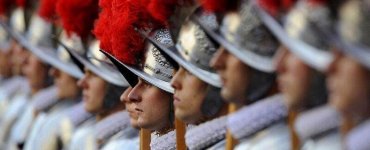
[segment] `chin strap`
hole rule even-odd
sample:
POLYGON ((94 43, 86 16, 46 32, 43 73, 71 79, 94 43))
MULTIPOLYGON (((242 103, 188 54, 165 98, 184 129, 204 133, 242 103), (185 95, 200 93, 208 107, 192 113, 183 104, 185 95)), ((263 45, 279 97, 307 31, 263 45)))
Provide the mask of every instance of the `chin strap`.
POLYGON ((187 150, 187 148, 185 142, 186 125, 185 123, 177 119, 175 119, 175 123, 176 137, 176 149, 179 150, 187 150))
MULTIPOLYGON (((226 135, 226 142, 225 149, 228 150, 233 150, 236 145, 237 145, 238 141, 238 140, 235 139, 232 135, 229 129, 228 128, 226 135)), ((229 103, 228 114, 231 114, 235 112, 239 109, 237 105, 235 104, 230 104, 229 103)))
POLYGON ((141 129, 140 132, 140 150, 148 150, 150 149, 151 137, 151 131, 146 129, 141 129))

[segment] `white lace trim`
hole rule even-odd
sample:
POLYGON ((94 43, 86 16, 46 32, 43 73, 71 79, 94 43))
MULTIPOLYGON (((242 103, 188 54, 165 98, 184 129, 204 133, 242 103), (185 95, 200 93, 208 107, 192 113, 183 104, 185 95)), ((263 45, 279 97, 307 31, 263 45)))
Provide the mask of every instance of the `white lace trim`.
POLYGON ((176 132, 175 130, 161 136, 158 136, 153 133, 151 135, 151 141, 150 146, 151 150, 175 150, 176 148, 176 132))
POLYGON ((370 141, 369 143, 370 135, 370 120, 367 121, 354 129, 350 132, 346 138, 346 145, 348 150, 369 150, 370 148, 370 141))
POLYGON ((12 97, 13 96, 17 93, 21 93, 28 94, 30 93, 30 89, 29 84, 23 84, 27 82, 27 80, 25 77, 17 76, 16 76, 9 79, 5 82, 2 85, 4 92, 8 98, 12 97))
POLYGON ((124 129, 130 126, 129 117, 128 113, 125 111, 122 111, 115 113, 108 117, 102 120, 95 125, 95 136, 97 140, 107 140, 115 134, 124 129))
POLYGON ((234 138, 240 140, 253 134, 267 127, 276 122, 280 121, 286 117, 288 113, 287 109, 283 102, 283 98, 281 94, 278 94, 259 101, 255 103, 245 107, 238 111, 233 114, 229 115, 227 122, 227 126, 234 138))
POLYGON ((226 126, 227 116, 224 116, 217 118, 194 127, 186 132, 185 138, 186 140, 186 144, 190 150, 198 150, 203 149, 209 147, 225 138, 225 135, 227 130, 226 126))
POLYGON ((323 107, 316 108, 303 113, 297 117, 295 124, 295 128, 298 135, 301 141, 304 141, 320 134, 335 129, 339 126, 340 122, 340 116, 338 112, 333 108, 329 106, 321 106, 323 107))
POLYGON ((57 93, 57 88, 54 86, 52 86, 46 89, 42 90, 32 97, 31 101, 31 105, 34 106, 35 110, 40 111, 42 111, 55 104, 58 102, 57 93))
POLYGON ((81 102, 75 105, 67 111, 67 115, 66 115, 71 121, 73 125, 73 126, 77 126, 88 119, 92 117, 93 115, 85 110, 83 102, 81 102))

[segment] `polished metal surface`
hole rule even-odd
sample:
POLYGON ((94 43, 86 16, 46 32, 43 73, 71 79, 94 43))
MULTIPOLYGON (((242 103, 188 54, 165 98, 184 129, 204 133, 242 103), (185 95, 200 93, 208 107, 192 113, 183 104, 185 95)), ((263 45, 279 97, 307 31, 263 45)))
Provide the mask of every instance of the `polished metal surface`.
POLYGON ((340 19, 338 27, 339 27, 339 37, 341 45, 340 46, 343 51, 356 58, 359 62, 365 66, 370 69, 370 42, 369 38, 370 32, 370 2, 369 0, 365 0, 363 1, 348 1, 340 10, 340 19))

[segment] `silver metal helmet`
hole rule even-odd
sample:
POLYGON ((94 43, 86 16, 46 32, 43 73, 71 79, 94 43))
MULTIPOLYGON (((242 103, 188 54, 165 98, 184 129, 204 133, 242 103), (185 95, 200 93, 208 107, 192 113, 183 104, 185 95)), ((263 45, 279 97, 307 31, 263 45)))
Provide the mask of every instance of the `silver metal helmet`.
POLYGON ((6 30, 6 28, 2 25, 5 24, 3 25, 7 24, 2 20, 0 20, 0 52, 4 52, 9 51, 10 45, 10 36, 6 30))
POLYGON ((10 16, 9 21, 9 25, 3 25, 11 36, 21 44, 23 44, 27 40, 23 37, 25 33, 27 28, 25 16, 25 10, 21 8, 14 9, 10 16))
MULTIPOLYGON (((56 36, 56 30, 52 24, 52 23, 46 21, 36 14, 31 18, 29 29, 25 37, 25 42, 23 42, 25 48, 30 51, 45 63, 49 64, 54 67, 78 79, 82 77, 83 75, 76 65, 73 63, 66 50, 61 48, 62 47, 57 48, 56 43, 53 39, 53 36, 56 36)), ((60 37, 63 42, 67 38, 64 31, 60 37)))
MULTIPOLYGON (((177 63, 184 68, 209 85, 204 101, 202 104, 201 109, 203 114, 208 117, 211 117, 218 113, 222 107, 224 103, 220 95, 220 91, 221 83, 219 75, 209 66, 209 63, 218 48, 218 44, 211 40, 196 22, 195 22, 193 17, 190 17, 181 27, 178 33, 177 42, 174 47, 168 47, 160 43, 151 37, 147 37, 148 40, 156 46, 157 46, 160 51, 169 56, 169 59, 177 63)), ((218 24, 216 20, 216 16, 210 13, 206 13, 200 10, 192 15, 199 15, 200 20, 209 28, 216 29, 218 28, 218 24)))
POLYGON ((64 38, 65 40, 58 43, 66 50, 73 61, 77 65, 78 65, 81 72, 84 72, 84 68, 86 68, 107 82, 107 87, 104 92, 105 94, 103 98, 104 99, 103 104, 103 109, 110 109, 116 106, 120 101, 120 96, 125 89, 125 88, 129 86, 128 82, 126 80, 113 65, 103 54, 99 52, 99 41, 95 40, 91 41, 87 48, 86 55, 80 52, 85 52, 85 47, 80 37, 73 33, 72 36, 68 38, 64 38))
MULTIPOLYGON (((156 78, 166 82, 170 82, 173 76, 174 68, 172 64, 164 57, 158 49, 157 47, 150 43, 147 43, 147 53, 145 56, 146 58, 144 62, 143 69, 144 72, 156 78)), ((173 45, 173 43, 171 39, 171 37, 168 30, 159 30, 154 32, 154 39, 167 46, 169 46, 173 45)))
POLYGON ((90 42, 88 46, 85 46, 79 36, 72 34, 71 37, 67 38, 63 41, 60 41, 59 44, 69 53, 71 58, 79 67, 82 72, 84 72, 84 66, 90 70, 95 74, 102 78, 109 83, 118 86, 123 87, 127 87, 129 86, 125 78, 123 78, 119 72, 107 58, 99 51, 100 49, 99 47, 100 43, 97 39, 90 42), (84 51, 86 53, 80 53, 84 51), (87 51, 84 50, 87 49, 87 51))
MULTIPOLYGON (((174 71, 174 67, 172 63, 168 61, 168 60, 158 49, 158 47, 147 41, 146 46, 145 55, 145 60, 143 60, 143 63, 138 66, 134 66, 125 64, 121 62, 116 58, 110 54, 103 51, 102 52, 112 61, 125 77, 134 75, 165 91, 169 93, 174 93, 174 89, 171 87, 170 82, 173 76, 174 71)), ((164 45, 169 46, 167 47, 173 46, 172 40, 168 30, 166 29, 160 29, 153 32, 152 36, 155 40, 164 45)), ((135 86, 134 84, 130 86, 135 86)))
POLYGON ((303 100, 305 101, 305 105, 302 109, 309 109, 323 104, 327 102, 327 92, 325 84, 325 76, 323 73, 327 68, 332 60, 332 55, 330 52, 333 40, 332 36, 334 32, 333 28, 334 18, 333 11, 329 8, 329 4, 325 3, 318 3, 313 4, 312 1, 303 0, 297 2, 293 9, 285 16, 282 24, 277 20, 282 18, 275 18, 270 15, 260 6, 254 4, 261 19, 272 32, 291 52, 297 56, 308 65, 314 69, 312 73, 308 92, 303 100))
POLYGON ((215 53, 219 47, 219 45, 209 38, 196 21, 201 21, 208 28, 214 30, 220 28, 215 14, 205 12, 199 9, 183 24, 180 30, 176 45, 177 55, 172 59, 177 59, 180 65, 203 81, 209 84, 207 92, 203 102, 201 106, 201 110, 204 115, 208 117, 212 117, 217 114, 221 110, 225 103, 222 98, 220 94, 221 81, 219 76, 209 64, 215 53), (193 16, 197 16, 199 20, 195 20, 193 16))
POLYGON ((231 12, 227 13, 224 17, 219 31, 207 29, 204 25, 200 24, 207 33, 215 40, 227 49, 231 53, 236 57, 249 66, 257 70, 269 73, 273 73, 275 70, 273 63, 273 57, 279 45, 278 41, 263 23, 257 15, 256 10, 250 1, 245 0, 240 3, 241 4, 237 12, 231 12))
MULTIPOLYGON (((172 47, 165 46, 157 41, 151 37, 147 36, 147 39, 152 43, 159 48, 160 51, 167 55, 181 66, 205 82, 213 86, 217 87, 221 87, 221 83, 219 75, 209 66, 209 63, 218 48, 218 44, 212 41, 194 20, 191 16, 182 26, 179 31, 177 39, 177 43, 172 47)), ((209 28, 215 29, 218 28, 218 24, 216 20, 216 16, 213 14, 207 13, 203 13, 199 15, 202 21, 209 28)), ((197 13, 193 15, 198 15, 197 13)))
POLYGON ((357 59, 358 61, 369 69, 370 69, 370 41, 369 37, 370 33, 370 0, 363 0, 361 1, 349 1, 344 4, 339 11, 340 18, 338 27, 340 43, 343 51, 357 59))
POLYGON ((24 46, 27 48, 30 47, 34 46, 33 45, 44 48, 51 48, 55 47, 53 43, 55 43, 52 39, 53 34, 55 34, 53 31, 53 26, 51 22, 48 22, 41 18, 39 15, 35 14, 34 14, 31 19, 29 27, 29 29, 25 34, 26 42, 24 46))
POLYGON ((273 62, 273 57, 279 45, 278 41, 270 31, 257 16, 257 10, 251 2, 246 0, 240 3, 241 5, 237 11, 226 14, 221 25, 219 30, 213 30, 205 25, 198 16, 194 19, 207 34, 211 38, 221 45, 225 47, 228 51, 247 65, 251 67, 253 72, 250 78, 247 91, 245 91, 249 103, 259 100, 270 90, 275 80, 275 68, 273 62))
POLYGON ((283 23, 280 23, 259 6, 255 5, 257 9, 258 14, 264 23, 274 34, 279 40, 284 45, 293 53, 302 59, 305 63, 313 68, 323 72, 326 70, 333 58, 329 51, 331 47, 332 42, 333 27, 334 19, 332 16, 332 12, 329 8, 328 5, 323 3, 313 4, 309 1, 303 0, 298 2, 297 2, 293 9, 287 14, 285 20, 283 20, 283 23))

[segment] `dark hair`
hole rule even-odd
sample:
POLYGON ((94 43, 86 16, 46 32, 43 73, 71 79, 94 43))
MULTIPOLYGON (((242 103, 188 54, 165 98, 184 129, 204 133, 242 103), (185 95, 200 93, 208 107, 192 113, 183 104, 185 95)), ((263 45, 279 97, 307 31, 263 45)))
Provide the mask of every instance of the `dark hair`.
POLYGON ((43 63, 43 64, 46 68, 46 71, 44 72, 46 75, 46 79, 44 81, 44 87, 48 87, 52 85, 54 83, 53 80, 54 82, 53 78, 54 79, 50 74, 49 76, 49 71, 52 67, 48 64, 43 63))
POLYGON ((324 74, 317 71, 313 69, 311 69, 312 71, 312 75, 310 81, 309 89, 308 89, 306 97, 304 100, 305 100, 305 105, 304 103, 303 109, 310 109, 324 104, 327 103, 328 95, 326 84, 325 79, 326 81, 326 77, 324 74))
POLYGON ((103 108, 106 109, 110 109, 112 108, 119 103, 120 103, 120 96, 125 89, 127 89, 127 87, 123 87, 115 85, 108 83, 107 86, 106 91, 103 102, 103 108))
POLYGON ((246 104, 249 104, 255 102, 264 97, 267 96, 268 93, 271 89, 276 83, 276 74, 274 73, 268 73, 264 72, 251 68, 251 76, 248 82, 249 82, 248 87, 246 93, 247 100, 246 104))
POLYGON ((215 87, 210 85, 208 85, 207 90, 207 92, 203 102, 201 106, 201 110, 202 114, 206 116, 207 117, 212 117, 216 115, 222 108, 222 107, 225 103, 222 98, 220 94, 220 88, 215 87))

